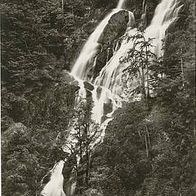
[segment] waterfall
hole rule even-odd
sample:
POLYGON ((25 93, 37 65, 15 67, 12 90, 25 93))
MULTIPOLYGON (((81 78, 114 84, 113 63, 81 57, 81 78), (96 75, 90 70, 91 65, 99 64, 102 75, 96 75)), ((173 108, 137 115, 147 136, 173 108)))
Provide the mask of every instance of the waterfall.
POLYGON ((153 41, 153 45, 155 46, 153 51, 158 57, 162 56, 163 52, 162 50, 161 52, 162 44, 162 40, 164 39, 166 30, 167 30, 171 23, 173 23, 178 17, 178 13, 182 6, 179 6, 179 3, 175 0, 163 0, 157 7, 155 11, 155 13, 150 26, 145 30, 145 37, 150 38, 155 38, 153 41))
POLYGON ((120 11, 125 0, 120 0, 116 8, 104 18, 96 28, 95 30, 90 36, 83 48, 71 71, 72 75, 74 75, 78 77, 78 78, 85 79, 86 73, 86 67, 88 63, 92 63, 92 61, 95 56, 96 55, 99 44, 98 41, 102 33, 111 17, 112 16, 116 13, 120 11))
MULTIPOLYGON (((133 14, 129 11, 129 21, 127 25, 127 29, 120 44, 118 40, 112 56, 106 63, 95 80, 93 76, 89 81, 87 71, 96 66, 96 55, 98 51, 99 44, 98 41, 110 19, 113 15, 121 10, 125 0, 120 0, 116 8, 104 18, 91 35, 82 49, 81 52, 72 69, 71 74, 78 82, 80 87, 78 99, 86 97, 86 90, 83 82, 86 80, 94 86, 94 90, 91 92, 94 105, 92 111, 92 119, 96 122, 100 124, 100 129, 102 132, 101 137, 93 144, 95 145, 104 139, 105 130, 110 120, 111 122, 113 112, 118 108, 122 106, 122 102, 126 98, 123 93, 122 71, 128 66, 128 63, 120 63, 120 59, 126 56, 128 51, 133 47, 132 41, 127 39, 128 36, 132 36, 137 33, 137 29, 133 29, 134 18, 133 14), (104 115, 104 104, 112 104, 112 111, 104 115)), ((161 46, 162 48, 162 41, 165 37, 165 33, 171 23, 173 23, 177 18, 180 7, 177 0, 162 0, 155 10, 155 13, 151 23, 146 29, 144 33, 146 38, 154 38, 153 43, 154 47, 153 50, 158 56, 162 56, 161 46)), ((64 161, 61 161, 53 167, 51 178, 47 185, 44 188, 41 194, 44 196, 65 196, 63 189, 63 181, 62 170, 64 165, 64 161)), ((137 78, 136 78, 129 82, 131 86, 135 87, 138 83, 137 78)), ((74 138, 70 135, 74 132, 73 127, 68 138, 69 142, 74 138)))
POLYGON ((117 9, 121 9, 122 8, 125 1, 126 0, 119 0, 117 7, 117 9))
POLYGON ((106 17, 98 26, 95 30, 90 36, 83 48, 71 71, 72 75, 73 75, 79 78, 84 79, 86 76, 86 67, 89 62, 90 65, 90 63, 92 64, 93 59, 95 56, 96 55, 99 44, 98 41, 103 31, 112 15, 118 12, 120 10, 116 9, 115 9, 108 15, 106 17))
POLYGON ((42 191, 41 194, 43 196, 66 196, 63 190, 63 177, 62 172, 64 164, 64 160, 63 162, 62 160, 56 164, 55 165, 51 171, 51 175, 50 180, 46 185, 42 191))
MULTIPOLYGON (((153 43, 154 47, 152 52, 154 52, 159 58, 162 54, 161 50, 162 46, 162 41, 165 37, 165 33, 170 24, 175 21, 178 15, 179 9, 181 8, 175 0, 163 0, 157 7, 155 11, 155 13, 151 23, 149 27, 145 30, 144 35, 147 38, 154 38, 153 43)), ((128 63, 120 63, 119 61, 121 57, 125 57, 130 49, 133 47, 133 43, 124 39, 121 44, 121 46, 118 50, 104 67, 95 81, 95 85, 100 86, 102 86, 107 89, 111 90, 112 93, 116 95, 123 95, 123 89, 122 84, 123 86, 122 77, 122 71, 130 64, 128 63)), ((136 29, 127 29, 127 32, 125 33, 125 37, 134 35, 138 32, 137 31, 136 29)), ((131 84, 133 88, 137 85, 137 80, 131 80, 132 84, 131 84)), ((104 92, 103 95, 101 96, 104 96, 104 92)))

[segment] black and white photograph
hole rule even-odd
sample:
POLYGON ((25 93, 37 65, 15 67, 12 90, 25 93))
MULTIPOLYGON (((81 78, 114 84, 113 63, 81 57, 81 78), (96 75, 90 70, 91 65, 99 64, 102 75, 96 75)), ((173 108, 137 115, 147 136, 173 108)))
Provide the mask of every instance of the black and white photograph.
POLYGON ((195 0, 1 0, 0 6, 1 40, 1 162, 0 195, 5 196, 196 196, 196 142, 195 93, 196 31, 195 0))

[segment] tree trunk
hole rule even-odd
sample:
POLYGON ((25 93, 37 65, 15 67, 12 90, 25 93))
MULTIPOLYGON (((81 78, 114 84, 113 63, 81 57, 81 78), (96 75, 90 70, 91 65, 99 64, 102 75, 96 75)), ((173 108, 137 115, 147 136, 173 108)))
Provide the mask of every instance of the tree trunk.
POLYGON ((146 99, 146 95, 145 84, 145 76, 143 67, 141 68, 142 70, 142 76, 141 81, 142 79, 142 92, 144 99, 146 99))
POLYGON ((62 14, 64 14, 64 0, 62 0, 62 14))
POLYGON ((85 180, 87 188, 88 188, 89 180, 89 156, 88 147, 87 145, 86 152, 86 173, 85 180))
POLYGON ((181 72, 182 76, 183 88, 184 86, 185 79, 184 74, 184 70, 183 63, 182 52, 183 52, 181 48, 181 61, 180 59, 181 63, 181 72))
POLYGON ((149 153, 148 144, 146 133, 145 135, 145 141, 146 153, 147 159, 149 157, 149 153))

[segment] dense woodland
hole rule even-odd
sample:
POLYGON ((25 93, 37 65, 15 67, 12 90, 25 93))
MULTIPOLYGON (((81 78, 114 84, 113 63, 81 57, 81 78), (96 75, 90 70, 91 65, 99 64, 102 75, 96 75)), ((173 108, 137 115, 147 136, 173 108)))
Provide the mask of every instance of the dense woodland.
MULTIPOLYGON (((79 119, 80 124, 75 125, 77 130, 93 125, 94 130, 98 129, 96 124, 90 120, 91 109, 93 104, 90 95, 87 98, 87 105, 82 105, 74 109, 74 101, 79 87, 67 81, 71 80, 63 74, 63 70, 70 70, 84 43, 96 26, 111 9, 115 8, 117 0, 68 0, 64 1, 56 0, 2 0, 1 4, 2 42, 2 120, 1 124, 2 136, 2 196, 37 196, 48 181, 47 173, 57 161, 64 159, 68 155, 61 150, 69 131, 68 127, 70 120, 79 119)), ((145 94, 141 100, 136 102, 130 101, 114 113, 114 117, 107 127, 103 143, 97 146, 92 153, 85 149, 90 145, 90 139, 84 134, 80 144, 80 150, 86 150, 86 154, 77 171, 77 175, 74 180, 78 182, 75 195, 82 196, 196 196, 196 151, 195 108, 195 7, 194 0, 181 0, 183 6, 180 11, 178 20, 168 28, 163 47, 165 52, 163 57, 152 63, 146 61, 145 65, 154 73, 149 84, 153 88, 155 96, 151 97, 145 94), (160 74, 166 76, 160 78, 160 74)), ((142 13, 142 0, 128 0, 125 7, 134 12, 136 19, 135 27, 139 26, 142 13)), ((70 181, 71 171, 76 165, 75 155, 81 153, 72 149, 73 153, 66 163, 63 171, 65 188, 70 181)), ((147 0, 147 26, 150 22, 159 0, 147 0)), ((126 71, 131 76, 133 67, 129 67, 126 71)), ((129 61, 129 57, 123 61, 129 61)))

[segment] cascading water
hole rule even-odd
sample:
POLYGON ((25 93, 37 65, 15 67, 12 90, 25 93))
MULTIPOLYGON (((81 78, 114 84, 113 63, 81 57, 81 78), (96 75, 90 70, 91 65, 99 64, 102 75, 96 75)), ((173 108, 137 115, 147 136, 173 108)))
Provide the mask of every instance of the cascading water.
POLYGON ((56 164, 55 165, 51 171, 51 175, 49 183, 46 185, 41 193, 41 195, 46 196, 66 196, 63 190, 63 178, 64 180, 62 173, 63 168, 64 164, 64 161, 61 161, 56 164))
POLYGON ((117 7, 117 9, 119 9, 123 8, 123 3, 124 5, 125 0, 119 0, 117 7))
MULTIPOLYGON (((120 11, 122 7, 125 0, 120 0, 116 8, 117 9, 112 10, 112 12, 106 16, 103 20, 97 27, 93 33, 90 36, 83 48, 75 64, 72 69, 71 74, 78 81, 80 89, 79 92, 79 97, 80 97, 84 98, 86 95, 84 87, 82 80, 84 80, 87 75, 86 72, 85 74, 87 64, 90 63, 94 62, 93 65, 94 67, 96 63, 96 57, 95 57, 97 50, 97 48, 99 45, 98 41, 103 31, 111 17, 111 16, 120 11)), ((61 161, 55 165, 51 173, 51 177, 49 182, 48 182, 44 188, 41 193, 41 195, 46 196, 65 196, 65 194, 63 190, 63 183, 64 179, 62 174, 62 170, 64 165, 64 161, 61 161)), ((70 137, 72 139, 71 133, 68 139, 68 141, 70 137)), ((106 128, 105 127, 104 124, 102 127, 106 128)), ((74 130, 70 131, 74 133, 74 130)), ((69 152, 69 149, 66 151, 69 152)))
POLYGON ((85 79, 86 75, 86 67, 88 63, 92 65, 93 59, 94 59, 99 45, 98 41, 102 33, 111 17, 112 16, 116 13, 120 11, 125 0, 120 0, 118 6, 102 20, 95 30, 90 36, 83 48, 71 71, 72 75, 76 76, 81 79, 85 79))
MULTIPOLYGON (((178 6, 178 3, 174 0, 163 0, 157 7, 155 11, 155 14, 153 18, 150 26, 145 30, 144 35, 147 38, 153 38, 153 51, 159 58, 162 54, 161 48, 162 46, 162 40, 163 40, 165 36, 165 32, 171 23, 175 21, 178 15, 179 9, 180 11, 181 6, 178 6)), ((130 64, 128 63, 120 63, 119 60, 121 57, 125 57, 130 49, 133 47, 133 43, 131 41, 127 42, 126 38, 122 42, 121 46, 118 50, 110 60, 104 67, 101 71, 99 75, 96 79, 94 83, 98 86, 102 86, 109 90, 116 95, 123 95, 122 80, 122 73, 125 68, 130 64)), ((134 35, 138 32, 137 31, 136 29, 127 29, 129 30, 125 33, 125 37, 134 35)), ((137 85, 137 80, 132 80, 131 84, 133 88, 137 85)), ((104 97, 104 92, 103 95, 104 97)))
MULTIPOLYGON (((79 84, 80 89, 79 92, 79 97, 85 98, 86 94, 84 85, 83 81, 87 80, 90 83, 94 86, 94 90, 92 92, 92 97, 94 104, 92 111, 92 119, 100 124, 100 128, 102 132, 100 140, 103 140, 104 134, 105 129, 108 123, 112 119, 112 115, 116 108, 121 107, 121 103, 124 99, 123 95, 122 80, 122 71, 129 65, 126 63, 120 63, 119 61, 121 57, 125 57, 128 51, 133 47, 133 43, 124 38, 120 43, 117 41, 113 51, 113 55, 102 69, 99 74, 95 79, 88 79, 88 74, 89 66, 93 67, 96 66, 96 57, 99 45, 98 41, 105 28, 109 21, 112 15, 116 13, 121 10, 125 0, 120 0, 116 8, 108 15, 107 15, 90 36, 83 48, 71 71, 71 75, 75 77, 79 84), (112 105, 112 111, 106 115, 105 121, 101 120, 104 115, 104 104, 111 103, 112 105)), ((154 38, 153 42, 154 48, 154 52, 160 57, 162 53, 161 48, 162 44, 162 40, 165 36, 165 32, 171 23, 175 21, 178 15, 178 12, 180 8, 176 0, 162 0, 160 4, 156 8, 154 16, 150 25, 146 30, 144 34, 146 38, 154 38)), ((54 168, 51 173, 51 178, 47 185, 44 188, 41 194, 44 196, 65 196, 65 193, 63 191, 63 181, 62 170, 64 165, 64 161, 60 161, 54 168)), ((134 15, 129 11, 129 22, 127 25, 127 30, 123 37, 133 36, 138 30, 131 28, 134 21, 134 15)), ((133 86, 137 85, 137 79, 131 81, 131 85, 133 86)), ((71 138, 71 134, 75 130, 71 130, 68 139, 71 138)), ((94 142, 98 143, 99 141, 94 142)))
POLYGON ((161 51, 162 45, 162 40, 164 39, 166 30, 167 30, 171 23, 173 23, 178 17, 178 13, 182 6, 179 6, 179 4, 177 0, 163 0, 157 7, 155 11, 155 13, 150 26, 145 30, 145 37, 148 38, 155 38, 153 39, 154 51, 153 51, 158 57, 162 56, 162 52, 164 51, 161 51))
MULTIPOLYGON (((87 66, 88 64, 88 71, 89 69, 90 71, 89 66, 95 67, 97 58, 96 56, 99 44, 98 41, 110 19, 113 15, 121 10, 125 0, 120 0, 118 3, 117 7, 98 25, 96 29, 91 35, 84 46, 77 60, 72 69, 71 74, 74 76, 83 80, 89 80, 87 76, 88 76, 87 66)), ((94 106, 92 110, 92 117, 94 121, 100 124, 102 122, 102 118, 104 110, 103 111, 104 104, 108 102, 108 101, 112 101, 113 109, 113 110, 121 106, 120 99, 120 98, 114 95, 110 92, 110 87, 109 89, 107 85, 100 85, 104 87, 101 90, 101 94, 99 97, 97 94, 97 89, 96 82, 93 82, 93 77, 89 82, 93 84, 95 88, 92 92, 93 102, 94 100, 94 106)), ((129 17, 129 21, 127 25, 127 28, 131 28, 131 27, 135 21, 133 13, 128 11, 129 17)), ((116 46, 114 50, 117 50, 116 46)), ((110 78, 107 79, 110 80, 110 78)))

